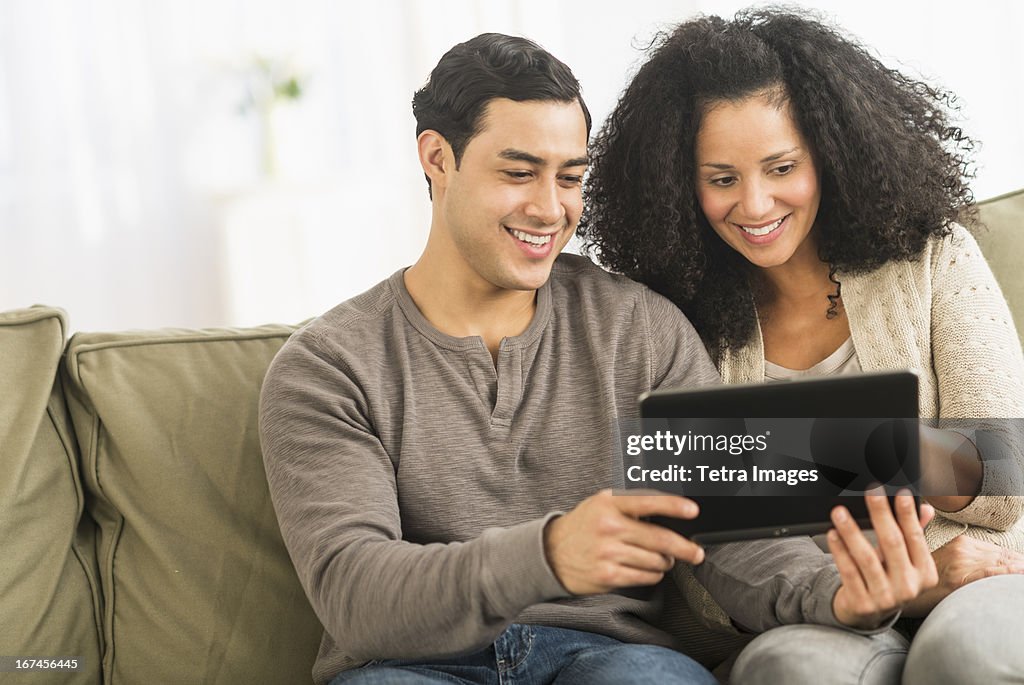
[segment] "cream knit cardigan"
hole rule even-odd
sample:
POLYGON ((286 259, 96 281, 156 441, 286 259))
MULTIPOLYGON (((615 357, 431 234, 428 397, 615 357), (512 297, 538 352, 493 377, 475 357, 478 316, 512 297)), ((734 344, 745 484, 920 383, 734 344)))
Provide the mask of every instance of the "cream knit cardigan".
MULTIPOLYGON (((1024 360, 1011 316, 1000 290, 974 238, 962 227, 955 224, 950 236, 931 240, 918 260, 890 263, 866 275, 839 274, 842 296, 859 362, 864 371, 911 369, 919 375, 919 414, 925 418, 1014 418, 1013 426, 1024 421, 1024 360)), ((1024 455, 1017 449, 1015 462, 986 463, 980 495, 961 511, 937 515, 925 532, 930 549, 935 550, 961 534, 981 539, 1024 553, 1024 497, 1016 496, 1024 492, 1024 455)), ((726 613, 695 578, 688 566, 679 564, 676 570, 679 586, 699 621, 711 630, 735 634, 737 630, 726 613)), ((763 342, 759 326, 748 345, 724 354, 717 365, 725 383, 752 383, 765 381, 763 342)), ((1009 436, 1015 444, 1022 436, 1009 436)))
MULTIPOLYGON (((1024 422, 1024 359, 1011 315, 1002 294, 974 238, 964 227, 954 224, 952 234, 942 239, 933 238, 917 260, 893 262, 865 275, 838 274, 855 349, 863 371, 910 369, 919 375, 919 416, 940 419, 1018 419, 1009 424, 1015 427, 1024 422)), ((934 550, 961 534, 990 541, 1024 553, 1024 478, 1024 457, 1019 449, 1010 451, 1017 458, 986 464, 979 497, 961 511, 938 514, 925 532, 930 547, 934 550)), ((725 353, 719 361, 719 370, 725 383, 763 382, 765 378, 763 343, 759 326, 755 336, 745 347, 725 353)), ((1008 435, 1017 444, 1021 436, 1008 435)))

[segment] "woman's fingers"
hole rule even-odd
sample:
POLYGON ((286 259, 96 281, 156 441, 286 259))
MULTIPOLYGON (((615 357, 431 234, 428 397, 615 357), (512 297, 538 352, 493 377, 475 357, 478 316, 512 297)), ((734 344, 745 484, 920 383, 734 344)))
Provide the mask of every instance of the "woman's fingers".
POLYGON ((885 569, 874 548, 864 535, 856 522, 845 507, 840 506, 833 510, 832 519, 834 526, 850 556, 856 564, 860 574, 864 581, 870 594, 877 599, 882 599, 884 603, 891 601, 889 585, 885 569))
POLYGON ((871 522, 878 539, 878 548, 873 547, 845 507, 838 507, 831 513, 835 529, 829 532, 828 540, 842 583, 834 605, 840 620, 851 625, 873 625, 884 615, 900 608, 921 594, 922 590, 936 585, 938 578, 935 562, 924 539, 922 523, 930 519, 932 512, 925 510, 919 518, 909 493, 901 493, 894 499, 895 515, 885 494, 866 495, 866 500, 871 522))
POLYGON ((909 561, 920 574, 923 587, 931 587, 938 583, 938 575, 935 563, 926 541, 923 528, 934 515, 934 509, 929 505, 922 505, 920 516, 915 509, 914 499, 908 492, 904 491, 896 495, 895 502, 896 516, 905 541, 909 561))
POLYGON ((868 596, 867 588, 858 566, 850 554, 840 535, 834 530, 829 530, 827 537, 827 542, 834 561, 839 571, 843 586, 849 590, 851 598, 855 601, 861 601, 868 596))
MULTIPOLYGON (((899 525, 890 508, 887 495, 883 494, 870 494, 865 496, 870 518, 886 568, 890 576, 902 574, 912 567, 908 547, 909 541, 906 536, 907 531, 899 525)), ((909 498, 903 497, 899 500, 905 505, 909 498)), ((913 521, 913 527, 917 527, 916 514, 913 521)))

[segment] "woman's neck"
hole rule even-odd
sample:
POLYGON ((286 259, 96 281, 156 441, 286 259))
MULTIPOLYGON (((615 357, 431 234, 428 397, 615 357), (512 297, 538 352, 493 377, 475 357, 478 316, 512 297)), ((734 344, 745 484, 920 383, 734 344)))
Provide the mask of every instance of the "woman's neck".
POLYGON ((836 287, 830 278, 830 266, 818 257, 816 248, 805 240, 805 246, 799 250, 784 264, 775 267, 755 269, 755 289, 759 294, 758 300, 771 305, 785 305, 797 304, 833 293, 836 287))
POLYGON ((830 266, 818 257, 816 247, 795 253, 785 264, 767 269, 757 269, 752 281, 755 291, 765 359, 789 369, 808 369, 831 355, 850 335, 849 323, 841 301, 832 297, 836 294, 837 286, 830 278, 830 266))

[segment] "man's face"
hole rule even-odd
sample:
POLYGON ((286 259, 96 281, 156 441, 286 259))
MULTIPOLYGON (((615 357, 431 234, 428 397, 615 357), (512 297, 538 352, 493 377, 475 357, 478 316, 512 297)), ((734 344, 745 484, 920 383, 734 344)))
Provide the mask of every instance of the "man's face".
POLYGON ((536 290, 548 280, 554 260, 575 231, 582 209, 581 180, 587 164, 587 137, 584 115, 578 102, 493 100, 485 107, 481 131, 468 142, 458 169, 447 175, 443 193, 434 197, 440 204, 442 227, 449 239, 448 266, 471 287, 512 290, 536 290))

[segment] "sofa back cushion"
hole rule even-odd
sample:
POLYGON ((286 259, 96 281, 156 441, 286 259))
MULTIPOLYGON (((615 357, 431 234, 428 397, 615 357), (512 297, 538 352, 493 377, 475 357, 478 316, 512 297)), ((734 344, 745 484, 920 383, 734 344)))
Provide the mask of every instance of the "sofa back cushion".
MULTIPOLYGON (((83 507, 76 452, 57 373, 64 344, 66 320, 62 311, 43 306, 0 313, 0 476, 0 654, 9 657, 77 657, 80 670, 60 674, 60 683, 99 683, 101 659, 98 588, 91 521, 81 519, 83 507)), ((7 673, 0 675, 2 682, 23 683, 54 682, 39 672, 7 673)))
POLYGON ((99 526, 98 557, 104 595, 105 681, 113 685, 145 683, 309 683, 322 629, 303 593, 282 541, 266 484, 257 432, 257 399, 268 364, 294 328, 280 325, 249 329, 197 330, 75 334, 68 346, 66 366, 69 404, 81 450, 84 485, 90 494, 89 509, 99 526))
POLYGON ((1024 276, 1021 271, 1021 266, 1024 262, 1024 189, 979 203, 979 218, 984 227, 974 233, 1008 301, 1020 339, 1024 340, 1024 276))

